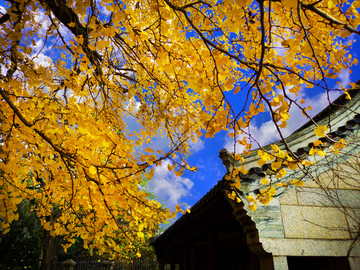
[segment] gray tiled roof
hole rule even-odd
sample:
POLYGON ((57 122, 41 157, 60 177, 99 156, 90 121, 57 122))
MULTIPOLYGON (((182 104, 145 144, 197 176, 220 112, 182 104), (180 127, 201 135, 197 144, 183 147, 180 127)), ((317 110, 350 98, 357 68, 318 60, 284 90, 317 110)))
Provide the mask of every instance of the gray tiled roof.
MULTIPOLYGON (((337 99, 318 114, 310 121, 298 129, 285 140, 296 140, 305 133, 309 132, 313 132, 314 127, 313 121, 325 124, 330 114, 342 114, 349 109, 345 105, 350 102, 358 104, 358 110, 360 113, 360 85, 359 87, 350 91, 353 100, 349 101, 344 94, 337 99)), ((223 178, 215 185, 196 203, 191 208, 191 213, 187 213, 182 216, 163 233, 154 239, 151 243, 155 243, 164 239, 181 224, 186 221, 189 217, 197 212, 218 194, 228 188, 231 182, 223 178)), ((319 139, 323 142, 322 149, 328 148, 337 140, 351 136, 360 128, 360 114, 353 110, 350 111, 351 115, 346 122, 339 122, 337 129, 328 133, 326 137, 321 138, 319 139)), ((262 178, 268 173, 271 167, 270 162, 261 166, 252 166, 247 169, 247 175, 240 173, 240 178, 242 183, 250 183, 262 178)), ((218 153, 228 171, 231 171, 233 166, 240 166, 239 162, 233 160, 230 153, 223 149, 218 153)), ((310 150, 315 145, 311 142, 306 145, 296 148, 295 155, 300 158, 303 158, 307 156, 310 150)), ((282 141, 279 141, 274 144, 282 145, 282 141)), ((253 153, 252 158, 253 159, 257 158, 253 153)), ((266 145, 264 149, 270 149, 266 145)), ((252 152, 256 154, 256 149, 252 152)), ((299 144, 298 141, 295 146, 299 144)))

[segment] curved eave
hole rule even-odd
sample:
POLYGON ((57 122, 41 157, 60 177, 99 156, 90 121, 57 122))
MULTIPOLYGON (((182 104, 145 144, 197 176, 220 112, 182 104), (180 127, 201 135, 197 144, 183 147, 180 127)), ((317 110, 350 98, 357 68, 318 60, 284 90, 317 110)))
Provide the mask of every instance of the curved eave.
MULTIPOLYGON (((327 125, 331 121, 331 126, 338 129, 327 134, 330 139, 337 140, 351 136, 357 136, 357 130, 360 129, 360 87, 353 89, 349 92, 352 98, 351 100, 346 99, 345 93, 337 99, 309 121, 285 139, 288 144, 291 148, 296 149, 295 153, 300 157, 305 157, 311 148, 311 144, 317 137, 313 134, 314 122, 320 125, 327 125)), ((191 212, 183 215, 164 232, 160 235, 152 239, 151 244, 154 246, 163 241, 189 219, 196 214, 216 196, 223 193, 229 187, 230 181, 223 178, 191 208, 191 212)), ((248 166, 254 164, 258 161, 257 150, 253 150, 251 156, 246 157, 244 164, 247 164, 248 171, 246 175, 240 173, 241 183, 251 182, 257 180, 263 177, 270 167, 269 163, 262 166, 248 166)), ((224 149, 218 154, 229 172, 232 170, 232 163, 239 167, 241 164, 233 160, 231 154, 224 149)), ((327 148, 331 146, 333 142, 325 138, 320 139, 327 144, 322 147, 327 148)), ((273 143, 283 147, 283 141, 278 141, 273 143)), ((266 149, 271 147, 271 145, 263 147, 266 149)), ((256 191, 256 188, 251 190, 252 192, 256 191)))

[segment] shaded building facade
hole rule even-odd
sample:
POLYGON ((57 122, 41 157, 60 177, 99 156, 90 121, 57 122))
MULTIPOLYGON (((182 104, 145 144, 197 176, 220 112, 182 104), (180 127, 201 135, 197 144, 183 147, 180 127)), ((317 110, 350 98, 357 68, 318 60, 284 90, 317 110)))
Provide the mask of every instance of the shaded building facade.
MULTIPOLYGON (((288 170, 288 174, 281 178, 276 178, 269 164, 257 165, 258 156, 256 150, 240 164, 225 150, 220 150, 220 157, 228 172, 237 166, 244 165, 247 171, 246 175, 240 173, 241 185, 240 189, 233 188, 232 181, 222 179, 201 199, 191 208, 191 212, 182 216, 162 234, 153 240, 152 244, 155 248, 157 257, 162 269, 274 269, 278 270, 315 269, 360 269, 360 246, 359 242, 360 208, 360 160, 359 156, 360 96, 357 89, 351 91, 352 99, 348 100, 343 95, 312 119, 319 125, 327 125, 330 131, 325 138, 321 138, 322 142, 321 150, 326 151, 326 156, 312 156, 308 153, 316 146, 312 143, 318 139, 313 132, 314 126, 312 122, 307 123, 287 138, 286 142, 298 157, 316 163, 305 171, 302 169, 288 170), (277 189, 274 198, 268 205, 259 205, 256 211, 250 211, 246 197, 250 195, 256 196, 265 188, 260 179, 265 177, 270 178, 270 184, 277 189), (348 142, 339 154, 333 154, 333 144, 344 138, 348 142), (304 181, 303 187, 282 185, 293 179, 300 179, 304 181), (228 194, 234 191, 241 200, 230 199, 228 194)), ((283 142, 279 141, 275 143, 281 149, 285 149, 283 142)), ((269 150, 271 145, 264 148, 269 150)))

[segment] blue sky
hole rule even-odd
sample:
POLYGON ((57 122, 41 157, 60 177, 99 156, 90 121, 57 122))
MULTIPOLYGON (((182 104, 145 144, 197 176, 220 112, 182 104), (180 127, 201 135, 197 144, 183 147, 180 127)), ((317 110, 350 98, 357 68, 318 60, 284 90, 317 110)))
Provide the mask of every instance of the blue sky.
MULTIPOLYGON (((165 170, 165 166, 155 168, 155 174, 150 186, 153 192, 162 203, 173 209, 176 203, 186 203, 190 206, 194 205, 203 196, 223 177, 226 171, 224 166, 218 156, 221 149, 225 148, 229 151, 233 151, 233 139, 228 136, 226 132, 221 132, 213 138, 208 138, 202 137, 202 142, 194 145, 192 155, 187 159, 190 164, 198 168, 197 172, 186 171, 181 177, 177 177, 171 172, 165 170)), ((279 140, 279 137, 274 126, 270 120, 270 114, 266 113, 256 119, 251 128, 252 133, 262 146, 273 142, 279 140)), ((313 110, 309 112, 310 116, 314 116, 329 104, 326 93, 320 89, 313 88, 311 89, 304 89, 299 95, 298 99, 305 98, 306 104, 311 106, 313 110)), ((350 74, 348 70, 344 70, 336 80, 330 80, 330 87, 339 88, 336 83, 341 82, 344 87, 348 87, 350 82, 357 82, 360 78, 360 65, 351 67, 352 73, 350 74)), ((290 134, 308 121, 297 108, 291 108, 290 113, 291 117, 284 132, 287 137, 290 134)), ((360 48, 359 44, 360 38, 353 35, 349 38, 357 40, 352 47, 351 53, 355 58, 360 59, 360 48)), ((333 100, 339 96, 340 92, 331 92, 331 99, 333 100)))

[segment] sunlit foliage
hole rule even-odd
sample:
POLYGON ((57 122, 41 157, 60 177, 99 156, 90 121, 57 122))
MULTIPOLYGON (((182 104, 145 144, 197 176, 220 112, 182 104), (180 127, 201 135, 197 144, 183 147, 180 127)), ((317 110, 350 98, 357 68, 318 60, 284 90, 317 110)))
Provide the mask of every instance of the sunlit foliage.
MULTIPOLYGON (((250 149, 251 134, 247 128, 255 115, 269 110, 280 134, 287 124, 290 106, 297 106, 307 115, 306 102, 290 98, 289 93, 298 93, 304 87, 316 87, 330 92, 328 79, 337 78, 343 69, 347 69, 358 62, 349 52, 352 45, 351 34, 359 35, 359 1, 330 0, 238 1, 137 0, 133 1, 103 0, 55 0, 26 1, 8 0, 0 18, 0 27, 1 163, 0 206, 1 230, 6 233, 11 222, 17 219, 17 205, 24 199, 30 200, 44 228, 54 236, 61 235, 71 244, 76 237, 81 237, 87 247, 121 257, 137 254, 135 244, 152 236, 161 222, 173 215, 150 197, 140 186, 143 176, 151 180, 154 166, 167 159, 172 162, 170 169, 180 176, 185 169, 194 170, 184 159, 189 152, 191 143, 195 143, 203 134, 207 138, 221 131, 229 131, 235 143, 241 134, 245 136, 239 143, 250 149), (167 137, 169 144, 165 150, 153 144, 155 137, 167 137), (136 120, 138 128, 133 128, 129 123, 136 120)), ((272 152, 259 151, 260 162, 282 159, 293 167, 299 162, 289 153, 274 148, 272 152)), ((257 201, 269 202, 273 189, 262 191, 258 198, 250 198, 255 208, 257 201)), ((319 136, 324 134, 324 128, 319 127, 315 131, 319 136)), ((273 163, 275 170, 279 164, 273 163)))

